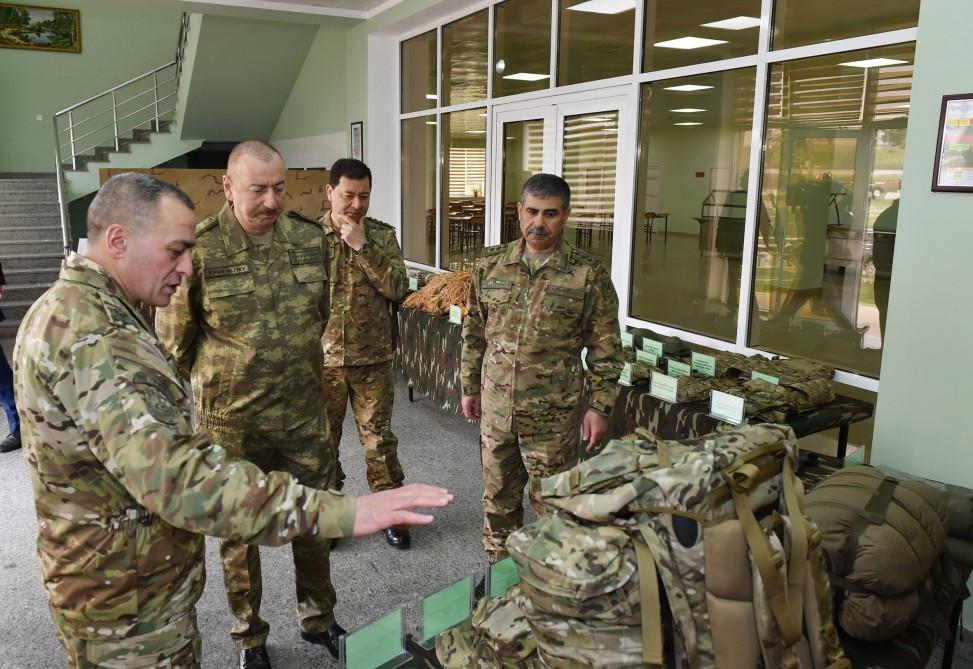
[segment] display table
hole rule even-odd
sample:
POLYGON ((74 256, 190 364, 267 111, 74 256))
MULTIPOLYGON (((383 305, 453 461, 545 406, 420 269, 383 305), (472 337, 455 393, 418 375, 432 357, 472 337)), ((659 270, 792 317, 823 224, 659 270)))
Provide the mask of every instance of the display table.
MULTIPOLYGON (((418 310, 403 308, 399 310, 399 342, 396 352, 396 364, 408 383, 411 402, 415 392, 424 395, 439 408, 457 415, 461 414, 460 402, 462 391, 459 376, 462 347, 462 326, 450 323, 447 317, 432 316, 418 310)), ((685 439, 710 433, 725 423, 709 416, 708 402, 672 404, 656 399, 649 394, 649 385, 631 387, 620 386, 614 410, 612 436, 617 437, 634 432, 636 427, 645 428, 665 439, 685 439)), ((839 428, 838 457, 845 457, 849 426, 872 416, 874 406, 869 403, 840 395, 835 401, 808 412, 788 416, 786 423, 801 437, 833 428, 839 428)))

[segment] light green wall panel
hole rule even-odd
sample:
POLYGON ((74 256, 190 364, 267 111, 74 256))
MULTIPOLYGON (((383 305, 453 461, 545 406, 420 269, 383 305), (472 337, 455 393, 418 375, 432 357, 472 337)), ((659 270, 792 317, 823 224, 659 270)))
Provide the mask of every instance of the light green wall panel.
POLYGON ((31 4, 81 9, 82 50, 80 54, 10 49, 0 49, 0 88, 3 92, 0 109, 0 172, 54 172, 53 114, 60 110, 164 64, 174 59, 181 13, 177 5, 150 0, 141 4, 137 12, 132 11, 131 2, 126 0, 31 0, 31 4), (42 121, 35 120, 38 113, 44 117, 42 121))

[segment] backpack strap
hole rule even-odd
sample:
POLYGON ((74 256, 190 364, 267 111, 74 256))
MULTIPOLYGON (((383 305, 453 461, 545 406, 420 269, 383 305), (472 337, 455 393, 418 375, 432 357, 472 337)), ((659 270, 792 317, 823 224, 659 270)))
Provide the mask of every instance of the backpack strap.
POLYGON ((820 641, 823 646, 822 650, 828 663, 824 669, 852 669, 852 665, 845 655, 841 646, 837 628, 832 617, 828 615, 832 610, 831 592, 826 571, 824 567, 824 555, 821 545, 821 535, 818 529, 812 526, 809 538, 809 547, 808 564, 809 572, 814 589, 820 621, 820 630, 817 630, 820 641))
POLYGON ((892 502, 895 490, 900 481, 887 477, 881 482, 876 492, 869 500, 863 510, 859 511, 858 517, 849 533, 844 545, 839 552, 838 565, 838 575, 845 576, 853 571, 858 546, 862 536, 869 525, 876 524, 883 524, 886 519, 887 510, 892 502))
POLYGON ((661 609, 661 605, 657 571, 654 559, 648 545, 640 538, 633 538, 639 574, 641 610, 642 646, 642 656, 645 663, 652 665, 662 665, 664 660, 661 609))

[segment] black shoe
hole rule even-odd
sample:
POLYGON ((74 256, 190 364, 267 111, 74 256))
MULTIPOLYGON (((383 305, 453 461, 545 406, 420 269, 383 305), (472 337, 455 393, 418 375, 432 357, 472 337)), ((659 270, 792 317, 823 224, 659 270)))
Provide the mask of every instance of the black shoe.
POLYGON ((300 631, 301 639, 313 644, 324 646, 334 659, 338 659, 339 651, 339 639, 346 634, 346 630, 336 623, 325 632, 310 632, 300 631))
POLYGON ((388 544, 393 547, 399 549, 404 550, 409 548, 411 544, 411 538, 408 529, 387 528, 384 531, 388 544))
POLYGON ((22 446, 20 429, 9 434, 0 444, 0 453, 7 453, 21 448, 22 446))
POLYGON ((478 601, 485 596, 485 577, 481 577, 474 587, 474 600, 478 601))
POLYGON ((253 648, 241 649, 239 654, 240 660, 240 669, 273 669, 267 651, 266 646, 262 645, 253 648))

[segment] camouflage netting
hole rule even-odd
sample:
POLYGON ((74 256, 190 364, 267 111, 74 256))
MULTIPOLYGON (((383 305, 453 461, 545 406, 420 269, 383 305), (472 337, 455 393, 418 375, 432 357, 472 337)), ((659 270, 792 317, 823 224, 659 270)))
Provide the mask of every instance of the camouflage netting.
POLYGON ((465 311, 472 282, 472 274, 461 271, 456 271, 429 277, 425 285, 407 297, 402 303, 404 307, 418 309, 426 313, 434 315, 444 315, 449 313, 450 306, 455 305, 462 307, 465 311))

